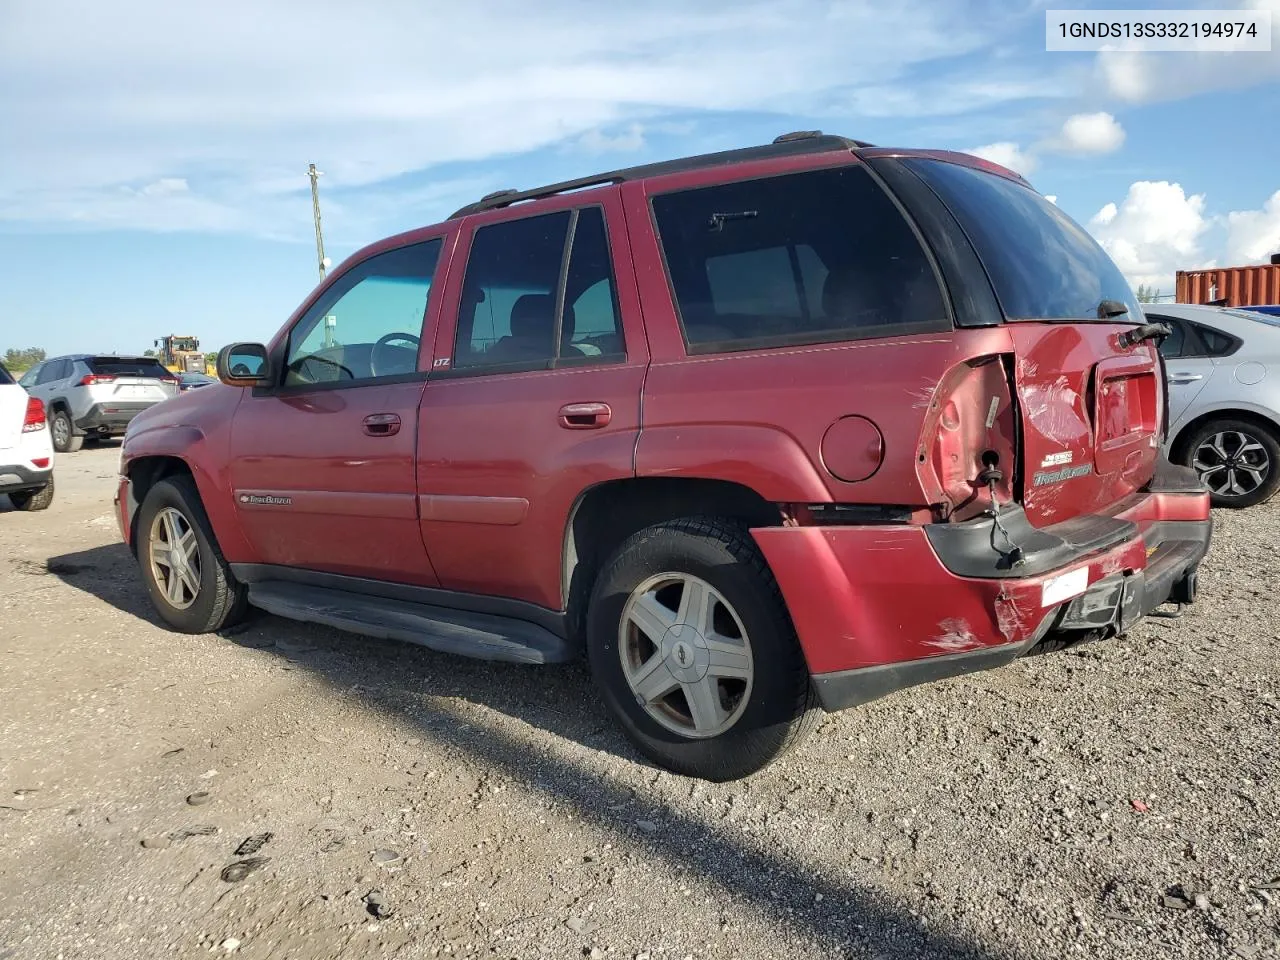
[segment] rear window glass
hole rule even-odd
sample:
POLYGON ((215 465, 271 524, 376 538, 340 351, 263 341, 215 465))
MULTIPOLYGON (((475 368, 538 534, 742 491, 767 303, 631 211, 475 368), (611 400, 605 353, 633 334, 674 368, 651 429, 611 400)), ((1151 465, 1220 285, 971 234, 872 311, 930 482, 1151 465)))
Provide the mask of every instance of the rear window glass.
POLYGON ((1127 307, 1130 315, 1114 319, 1141 321, 1142 315, 1130 285, 1100 245, 1082 228, 1056 206, 1030 188, 998 175, 943 161, 910 158, 905 163, 927 182, 956 216, 984 264, 1005 315, 1011 319, 1051 319, 1098 320, 1098 307, 1103 300, 1115 300, 1127 307))
POLYGON ((174 375, 157 360, 150 358, 95 357, 86 361, 91 373, 102 375, 152 377, 173 377, 174 375))
POLYGON ((5 385, 10 385, 15 383, 14 379, 7 369, 0 362, 0 384, 5 385))
POLYGON ((703 352, 914 333, 951 326, 933 267, 895 204, 861 167, 851 166, 726 184, 660 195, 653 199, 653 209, 689 351, 703 352))

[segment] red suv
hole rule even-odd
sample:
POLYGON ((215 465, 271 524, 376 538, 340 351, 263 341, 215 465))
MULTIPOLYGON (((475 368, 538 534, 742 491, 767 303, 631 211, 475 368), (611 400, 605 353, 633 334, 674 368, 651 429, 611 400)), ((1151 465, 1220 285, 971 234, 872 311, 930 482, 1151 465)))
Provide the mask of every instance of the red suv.
POLYGON ((1166 328, 1146 322, 1123 276, 1084 230, 1012 172, 964 154, 892 149, 806 132, 754 148, 636 167, 528 191, 493 193, 437 225, 389 238, 357 253, 325 279, 268 345, 236 344, 219 355, 221 385, 184 394, 135 417, 122 450, 118 516, 161 617, 181 632, 217 631, 252 605, 277 614, 481 658, 546 664, 586 655, 603 700, 642 752, 666 768, 718 781, 752 774, 798 741, 817 711, 847 708, 914 684, 1004 664, 1030 650, 1114 635, 1165 601, 1191 602, 1211 531, 1208 497, 1192 473, 1161 459, 1165 390, 1158 343, 1166 328))

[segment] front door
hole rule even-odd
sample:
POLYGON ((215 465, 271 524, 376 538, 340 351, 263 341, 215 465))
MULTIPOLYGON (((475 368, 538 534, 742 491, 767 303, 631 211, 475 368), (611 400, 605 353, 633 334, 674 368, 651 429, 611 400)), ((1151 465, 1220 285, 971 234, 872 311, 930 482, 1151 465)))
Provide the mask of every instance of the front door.
POLYGON ((419 355, 428 352, 434 323, 427 306, 444 239, 437 238, 376 254, 359 262, 335 279, 294 325, 274 353, 279 357, 274 386, 248 391, 234 414, 229 462, 232 489, 241 524, 261 563, 428 586, 437 582, 421 539, 417 518, 415 470, 418 410, 426 375, 419 355))

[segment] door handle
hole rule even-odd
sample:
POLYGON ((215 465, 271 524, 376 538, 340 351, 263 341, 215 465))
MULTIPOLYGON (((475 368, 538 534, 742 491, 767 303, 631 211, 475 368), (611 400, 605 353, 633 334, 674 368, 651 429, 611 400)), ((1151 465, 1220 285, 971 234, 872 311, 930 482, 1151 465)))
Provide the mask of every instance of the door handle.
POLYGON ((1176 384, 1184 384, 1198 381, 1203 379, 1203 375, 1185 372, 1179 373, 1170 373, 1169 378, 1170 382, 1176 384))
POLYGON ((366 416, 363 421, 363 429, 365 434, 376 437, 386 437, 395 435, 399 432, 401 425, 401 418, 395 413, 381 413, 366 416))
POLYGON ((609 424, 612 413, 609 405, 602 402, 584 402, 566 404, 559 409, 559 422, 561 427, 568 429, 594 429, 603 427, 609 424))

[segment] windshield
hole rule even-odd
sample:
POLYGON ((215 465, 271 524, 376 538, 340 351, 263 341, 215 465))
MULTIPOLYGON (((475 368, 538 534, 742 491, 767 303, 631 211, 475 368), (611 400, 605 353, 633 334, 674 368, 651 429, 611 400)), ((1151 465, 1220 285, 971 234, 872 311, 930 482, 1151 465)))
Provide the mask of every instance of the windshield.
POLYGON ((905 163, 933 189, 957 218, 985 266, 1007 319, 1098 320, 1099 305, 1105 300, 1116 301, 1129 310, 1114 319, 1141 322, 1142 316, 1132 289, 1108 255, 1090 235, 1061 210, 1032 189, 1001 176, 946 161, 915 158, 905 163))

